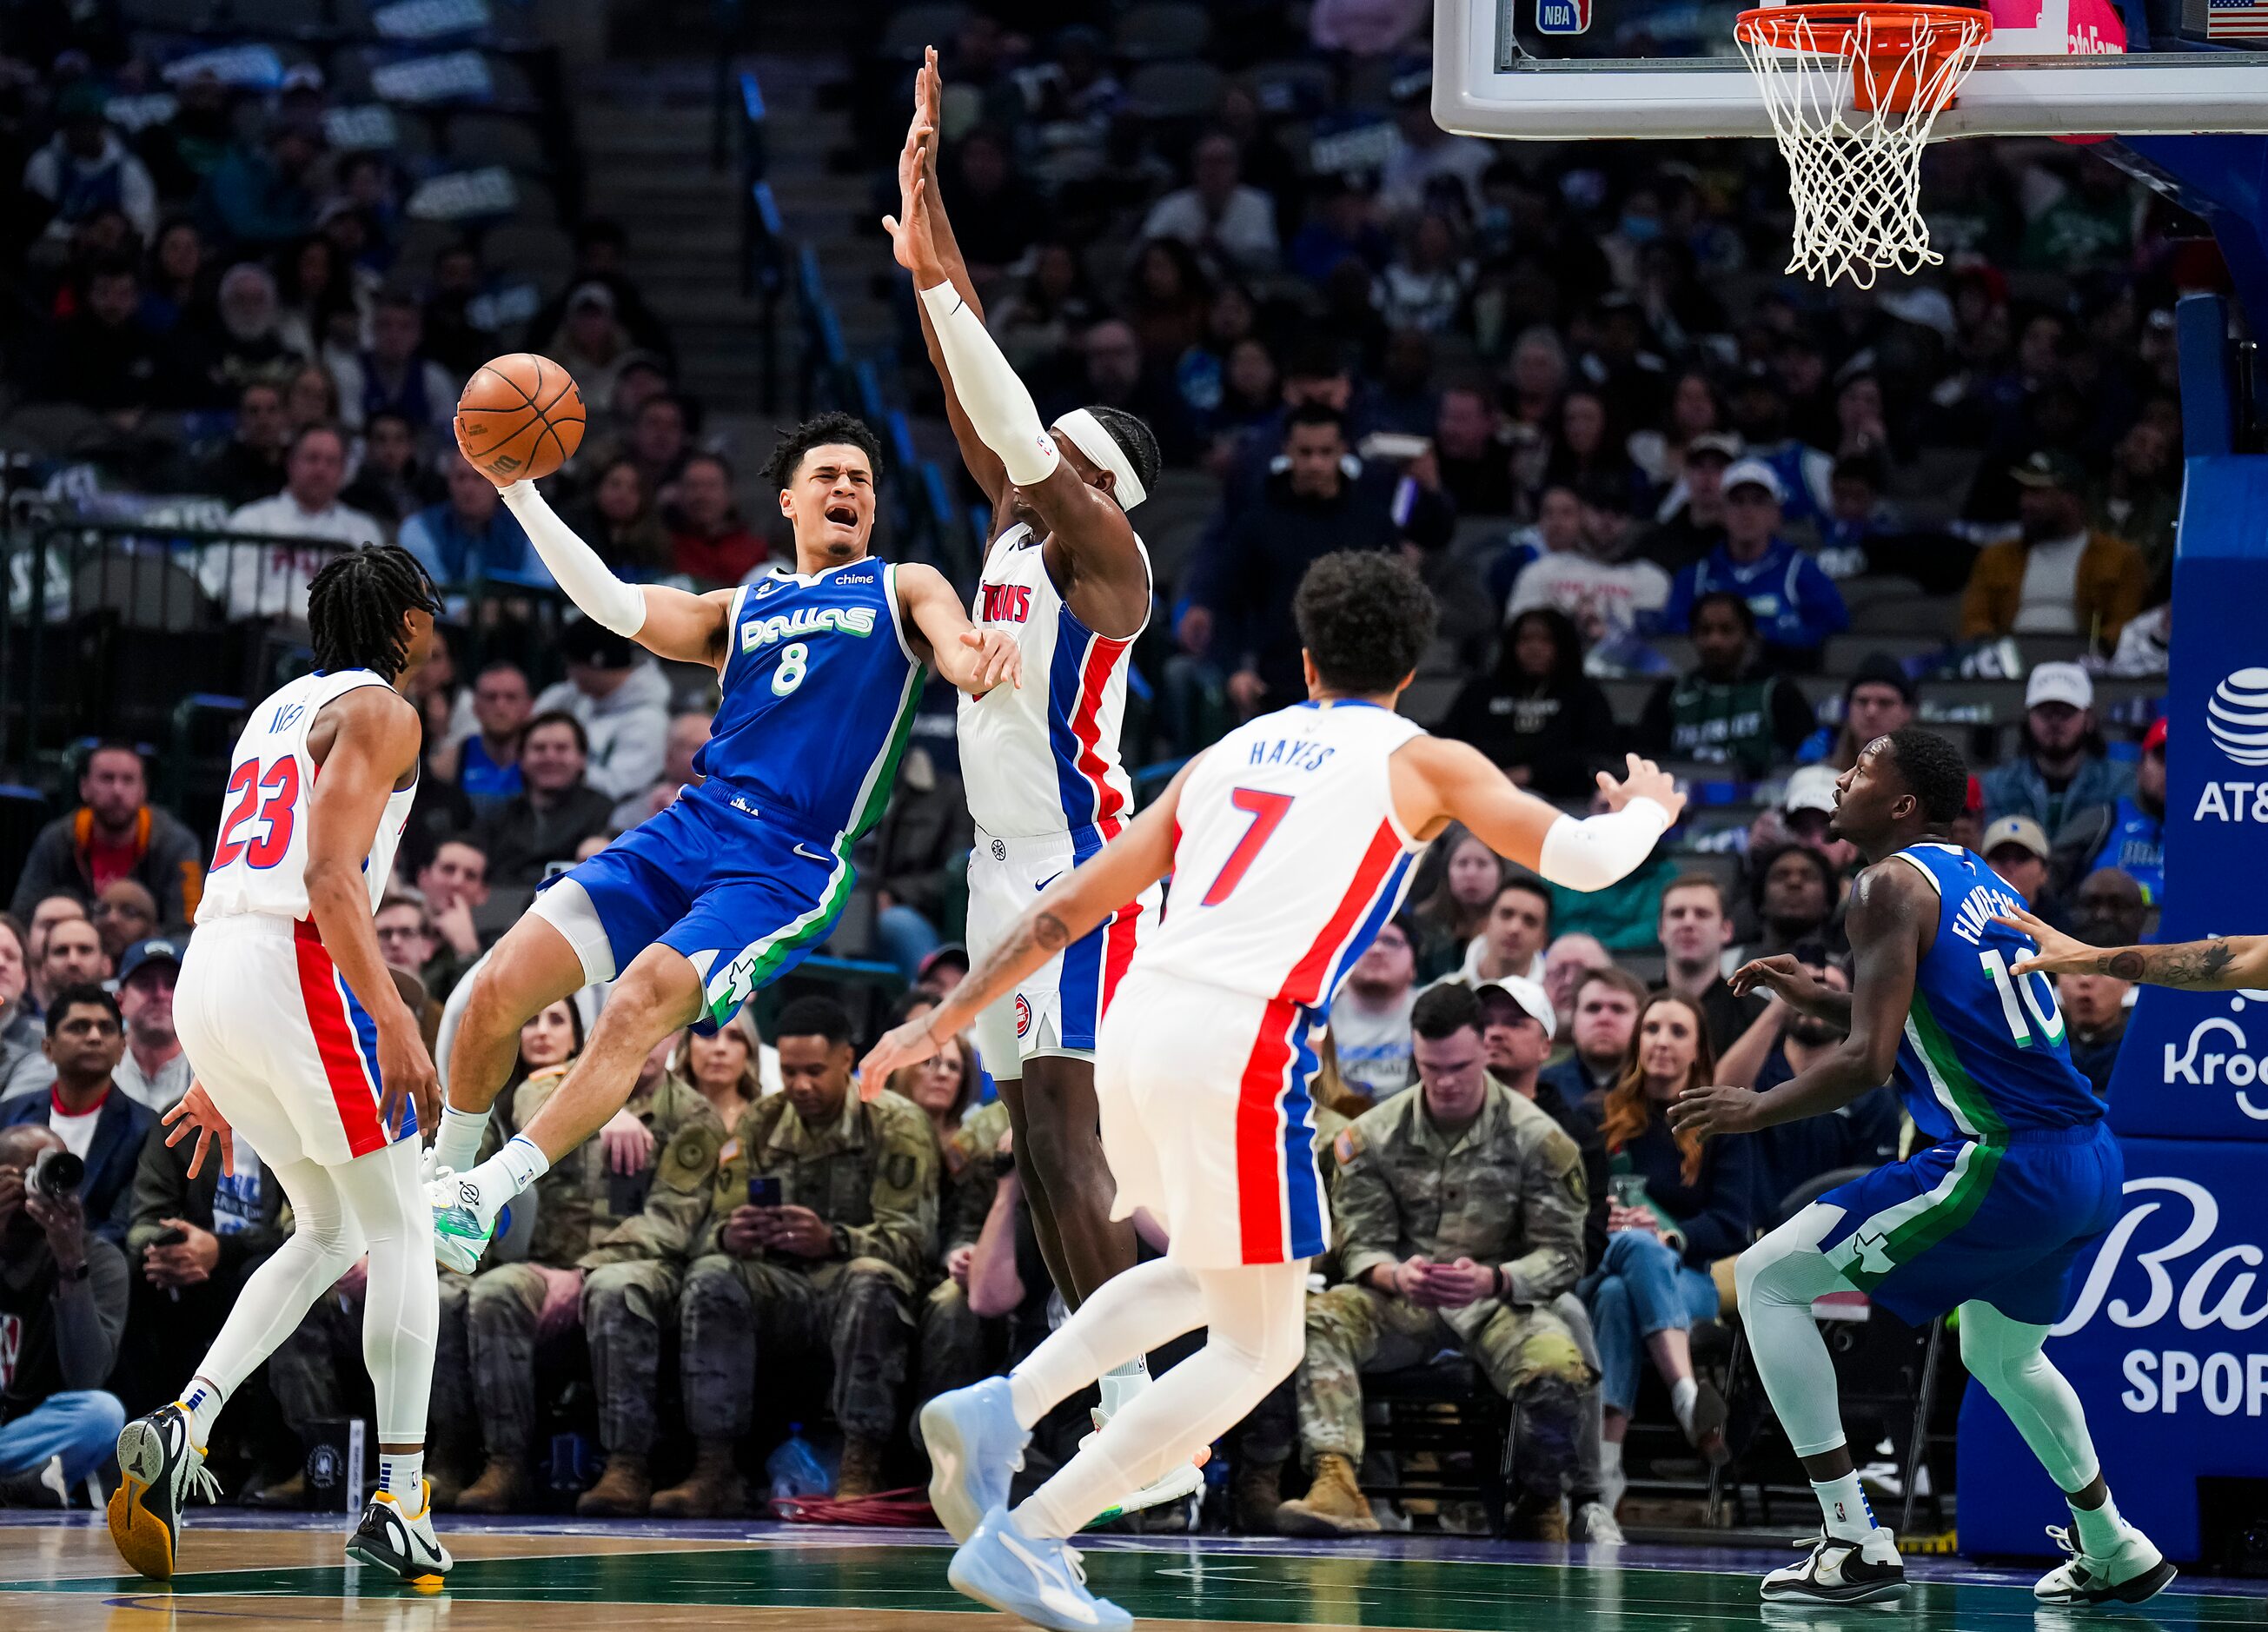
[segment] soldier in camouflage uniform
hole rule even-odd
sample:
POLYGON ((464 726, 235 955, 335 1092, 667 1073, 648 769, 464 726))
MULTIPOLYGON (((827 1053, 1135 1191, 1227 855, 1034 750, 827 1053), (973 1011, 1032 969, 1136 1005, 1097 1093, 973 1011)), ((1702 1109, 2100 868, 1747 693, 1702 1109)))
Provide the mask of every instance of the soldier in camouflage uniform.
POLYGON ((1565 1538, 1560 1488, 1574 1460, 1579 1396, 1595 1377, 1565 1321, 1548 1306, 1581 1275, 1586 1195, 1579 1149, 1547 1114, 1486 1075, 1477 999, 1462 985, 1428 991, 1412 1015, 1421 1091, 1403 1093, 1366 1114, 1336 1136, 1334 1212, 1346 1282, 1308 1301, 1307 1351, 1297 1378, 1300 1441, 1314 1475, 1308 1496, 1278 1510, 1278 1528, 1288 1533, 1336 1536, 1378 1528, 1354 1477, 1364 1453, 1360 1373, 1403 1369, 1451 1346, 1463 1352, 1515 1408, 1515 1476, 1521 1499, 1515 1522, 1540 1539, 1565 1538))
POLYGON ((747 1494, 735 1464, 735 1443, 751 1429, 759 1371, 774 1382, 793 1366, 832 1359, 832 1409, 846 1437, 836 1496, 853 1500, 879 1489, 882 1452, 899 1426, 917 1286, 934 1255, 939 1190, 938 1143, 925 1113, 887 1091, 867 1102, 851 1091, 851 1023, 838 1003, 818 997, 789 1003, 775 1021, 784 1091, 750 1107, 719 1147, 704 1182, 691 1193, 657 1187, 646 1208, 654 1242, 688 1260, 680 1312, 682 1393, 696 1461, 686 1481, 652 1498, 655 1516, 713 1516, 741 1508, 747 1494), (777 1179, 780 1205, 750 1205, 752 1180, 777 1179))
POLYGON ((919 1313, 915 1408, 939 1393, 976 1383, 992 1371, 985 1325, 968 1306, 966 1291, 967 1267, 998 1184, 995 1153, 1010 1124, 1005 1103, 997 1099, 969 1109, 942 1150, 942 1246, 939 1264, 945 1275, 929 1291, 919 1313))
MULTIPOLYGON (((489 1460, 479 1480, 457 1496, 457 1511, 504 1512, 522 1510, 532 1492, 531 1450, 539 1416, 534 1388, 538 1342, 569 1332, 579 1320, 585 1255, 626 1218, 640 1213, 659 1156, 666 1157, 682 1131, 704 1131, 712 1148, 722 1129, 700 1092, 666 1074, 665 1055, 659 1048, 644 1062, 627 1109, 652 1137, 643 1167, 630 1173, 614 1172, 604 1140, 590 1139, 540 1177, 533 1192, 534 1214, 526 1261, 489 1268, 471 1278, 464 1304, 473 1396, 489 1460)), ((513 1093, 512 1125, 524 1128, 557 1089, 568 1070, 565 1062, 531 1075, 513 1093)))

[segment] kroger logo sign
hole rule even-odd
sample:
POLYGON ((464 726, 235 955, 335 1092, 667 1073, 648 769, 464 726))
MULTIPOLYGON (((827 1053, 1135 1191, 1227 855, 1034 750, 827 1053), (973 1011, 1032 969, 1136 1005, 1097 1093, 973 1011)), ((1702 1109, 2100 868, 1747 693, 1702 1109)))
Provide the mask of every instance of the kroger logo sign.
POLYGON ((2207 707, 2207 731, 2215 745, 2235 763, 2250 767, 2268 766, 2268 667, 2250 666, 2234 672, 2220 684, 2207 707))
POLYGON ((2164 1347, 2132 1349, 2123 1356, 2121 1404, 2136 1414, 2268 1417, 2268 1352, 2234 1337, 2268 1322, 2268 1297, 2258 1290, 2257 1271, 2268 1255, 2254 1243, 2215 1243, 2220 1209, 2214 1195, 2193 1180, 2161 1175, 2127 1181, 2128 1209, 2108 1234, 2070 1314, 2052 1329, 2056 1336, 2081 1331, 2101 1314, 2117 1327, 2139 1330, 2173 1323, 2159 1338, 2164 1347), (2128 1261, 2143 1275, 2146 1295, 2139 1300, 2107 1295, 2128 1261), (2137 1248, 2146 1224, 2154 1246, 2137 1248))
MULTIPOLYGON (((2234 1090, 2238 1108, 2252 1120, 2268 1121, 2268 1104, 2258 1103, 2246 1092, 2258 1085, 2263 1099, 2268 1099, 2268 1059, 2250 1051, 2247 1033, 2235 1019, 2214 1014, 2197 1022, 2183 1044, 2163 1043, 2163 1082, 2166 1085, 2223 1086, 2234 1090)), ((2268 993, 2254 992, 2231 997, 2230 1014, 2242 1014, 2249 998, 2257 1001, 2268 997, 2268 993)))

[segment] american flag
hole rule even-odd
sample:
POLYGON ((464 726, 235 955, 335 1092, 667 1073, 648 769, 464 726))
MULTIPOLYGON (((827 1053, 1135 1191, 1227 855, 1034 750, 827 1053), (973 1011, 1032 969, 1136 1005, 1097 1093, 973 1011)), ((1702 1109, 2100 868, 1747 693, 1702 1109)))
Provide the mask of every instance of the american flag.
POLYGON ((2205 37, 2211 41, 2268 39, 2268 0, 2207 0, 2205 37))

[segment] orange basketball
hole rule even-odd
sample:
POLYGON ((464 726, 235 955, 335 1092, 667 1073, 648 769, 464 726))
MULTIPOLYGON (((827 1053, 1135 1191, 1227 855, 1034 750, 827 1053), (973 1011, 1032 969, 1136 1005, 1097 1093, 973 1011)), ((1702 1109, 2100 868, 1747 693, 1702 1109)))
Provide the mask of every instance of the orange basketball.
POLYGON ((578 451, 585 426, 585 408, 578 386, 563 365, 537 355, 521 352, 494 358, 474 373, 460 396, 455 421, 456 440, 468 460, 498 482, 548 477, 578 451))

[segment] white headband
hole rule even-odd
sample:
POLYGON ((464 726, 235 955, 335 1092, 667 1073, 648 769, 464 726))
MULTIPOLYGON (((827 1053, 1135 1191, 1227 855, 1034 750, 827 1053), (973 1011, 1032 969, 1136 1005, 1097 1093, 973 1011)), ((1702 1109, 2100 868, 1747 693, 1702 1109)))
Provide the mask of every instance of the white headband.
POLYGON ((1088 408, 1080 408, 1061 415, 1052 428, 1057 435, 1071 441, 1090 461, 1112 474, 1115 479, 1111 495, 1126 512, 1143 502, 1147 493, 1124 452, 1116 440, 1088 408))

